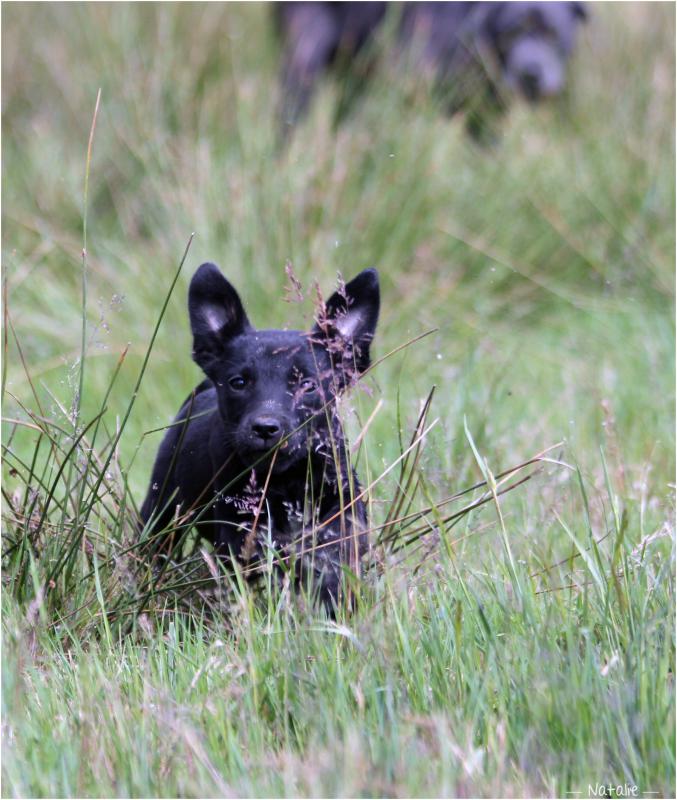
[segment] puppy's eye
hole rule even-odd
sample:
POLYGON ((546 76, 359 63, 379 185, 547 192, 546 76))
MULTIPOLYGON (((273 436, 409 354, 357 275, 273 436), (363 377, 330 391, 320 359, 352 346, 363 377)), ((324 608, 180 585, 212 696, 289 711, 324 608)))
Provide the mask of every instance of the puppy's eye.
POLYGON ((229 379, 229 385, 233 390, 238 391, 242 391, 246 387, 247 383, 246 379, 243 377, 238 375, 229 379))
POLYGON ((300 387, 303 392, 308 394, 316 391, 318 387, 317 388, 317 383, 314 379, 310 378, 305 378, 300 381, 300 387))

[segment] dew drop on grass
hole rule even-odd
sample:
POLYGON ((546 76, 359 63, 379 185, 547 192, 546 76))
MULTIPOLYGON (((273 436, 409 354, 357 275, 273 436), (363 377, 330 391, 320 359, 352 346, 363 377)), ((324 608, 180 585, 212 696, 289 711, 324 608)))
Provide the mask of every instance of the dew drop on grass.
POLYGON ((437 353, 436 355, 436 359, 438 360, 442 360, 442 355, 441 353, 437 353))
POLYGON ((156 481, 152 485, 152 489, 153 491, 157 491, 159 488, 159 487, 156 481))

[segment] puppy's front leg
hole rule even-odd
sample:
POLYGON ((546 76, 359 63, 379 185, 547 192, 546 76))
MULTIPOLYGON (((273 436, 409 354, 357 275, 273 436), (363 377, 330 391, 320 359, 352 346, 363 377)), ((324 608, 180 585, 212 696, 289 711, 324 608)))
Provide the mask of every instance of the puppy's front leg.
POLYGON ((356 503, 354 508, 342 513, 338 507, 315 526, 305 531, 298 550, 299 577, 301 584, 313 592, 317 592, 320 600, 333 617, 336 608, 344 595, 344 568, 348 568, 353 574, 360 575, 360 559, 367 549, 367 527, 366 512, 362 503, 356 503))

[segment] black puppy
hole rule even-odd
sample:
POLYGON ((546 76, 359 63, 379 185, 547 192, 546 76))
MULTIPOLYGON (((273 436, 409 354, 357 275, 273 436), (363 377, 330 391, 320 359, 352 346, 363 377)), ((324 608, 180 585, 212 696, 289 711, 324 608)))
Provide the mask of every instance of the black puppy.
POLYGON ((206 262, 196 272, 190 285, 188 306, 194 340, 193 357, 207 376, 182 406, 159 449, 141 516, 146 535, 183 524, 196 525, 201 536, 210 541, 220 556, 238 559, 253 576, 265 560, 267 542, 288 566, 293 563, 297 581, 313 587, 329 609, 339 601, 344 564, 357 574, 366 545, 366 511, 356 476, 349 466, 345 438, 335 409, 337 396, 370 366, 370 346, 376 327, 379 308, 378 274, 372 269, 365 270, 329 298, 310 332, 253 329, 237 293, 215 265, 206 262))
MULTIPOLYGON (((447 111, 452 114, 462 107, 479 108, 485 103, 490 113, 499 109, 503 87, 518 91, 532 102, 554 95, 563 90, 566 64, 573 47, 578 23, 587 15, 581 2, 407 2, 399 7, 399 51, 408 51, 409 63, 417 70, 430 74, 447 111)), ((362 50, 385 18, 388 3, 330 2, 284 2, 275 4, 285 50, 282 80, 282 123, 288 127, 305 111, 313 89, 321 74, 343 54, 347 59, 362 50)))

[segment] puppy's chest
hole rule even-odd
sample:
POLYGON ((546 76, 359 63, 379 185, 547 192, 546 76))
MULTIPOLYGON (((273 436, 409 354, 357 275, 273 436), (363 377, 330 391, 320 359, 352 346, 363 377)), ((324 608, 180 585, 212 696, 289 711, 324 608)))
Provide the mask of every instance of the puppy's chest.
POLYGON ((224 492, 218 504, 217 519, 223 519, 233 534, 246 535, 255 529, 257 533, 257 538, 271 539, 281 544, 286 543, 293 535, 317 523, 325 506, 324 502, 314 503, 305 486, 297 487, 291 481, 285 490, 278 487, 268 488, 257 483, 253 474, 248 483, 231 493, 224 492))

